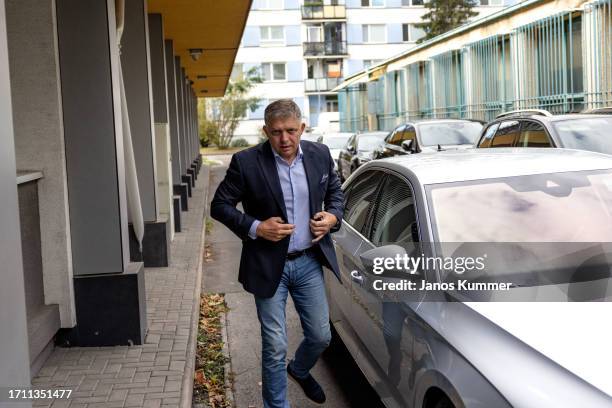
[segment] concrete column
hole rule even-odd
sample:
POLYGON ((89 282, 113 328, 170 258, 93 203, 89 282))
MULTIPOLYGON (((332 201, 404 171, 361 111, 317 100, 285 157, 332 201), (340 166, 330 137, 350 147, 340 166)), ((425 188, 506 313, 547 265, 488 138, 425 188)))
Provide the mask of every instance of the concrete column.
POLYGON ((142 344, 146 331, 146 311, 143 264, 129 262, 129 250, 124 148, 121 111, 119 71, 119 53, 116 35, 115 0, 56 0, 58 44, 60 58, 61 86, 68 181, 77 325, 74 329, 63 331, 57 339, 60 344, 81 345, 93 345, 142 344))
POLYGON ((170 237, 172 241, 174 234, 173 187, 172 166, 171 147, 168 109, 168 98, 167 89, 163 23, 161 14, 149 14, 148 18, 151 65, 151 74, 153 94, 154 120, 154 129, 156 145, 157 183, 158 187, 157 201, 160 217, 168 219, 170 224, 170 237))
MULTIPOLYGON (((16 166, 11 101, 11 90, 9 74, 9 59, 7 46, 5 4, 4 0, 0 0, 0 124, 0 195, 0 224, 3 232, 0 236, 0 263, 2 270, 0 277, 0 354, 0 388, 5 387, 16 388, 30 386, 30 365, 28 347, 28 335, 26 321, 26 309, 20 228, 16 178, 16 166)), ((31 403, 16 403, 2 402, 8 407, 30 407, 31 403)), ((3 400, 7 396, 2 394, 3 400)))
POLYGON ((179 121, 180 136, 181 156, 182 160, 181 165, 183 171, 183 175, 187 175, 188 163, 189 162, 188 153, 186 147, 187 133, 187 129, 185 121, 185 100, 184 96, 185 92, 185 83, 184 70, 181 66, 180 57, 175 57, 175 65, 177 69, 177 94, 179 121))
POLYGON ((168 102, 168 112, 171 142, 172 162, 172 168, 173 182, 176 186, 181 183, 181 177, 182 173, 180 149, 180 132, 178 120, 177 94, 176 81, 176 74, 174 53, 172 40, 165 40, 166 79, 168 102))
POLYGON ((6 4, 9 50, 9 61, 11 68, 11 81, 15 90, 12 97, 17 169, 23 170, 40 170, 44 175, 38 182, 42 269, 44 288, 43 304, 59 306, 59 314, 62 327, 73 327, 76 322, 74 299, 72 259, 64 137, 60 89, 56 26, 53 2, 46 2, 44 7, 39 0, 8 0, 6 4))
POLYGON ((143 216, 145 222, 157 222, 158 215, 156 199, 157 187, 156 182, 155 147, 153 133, 153 110, 151 94, 151 83, 150 62, 148 52, 148 23, 145 0, 125 0, 125 24, 121 42, 121 59, 131 130, 143 216))

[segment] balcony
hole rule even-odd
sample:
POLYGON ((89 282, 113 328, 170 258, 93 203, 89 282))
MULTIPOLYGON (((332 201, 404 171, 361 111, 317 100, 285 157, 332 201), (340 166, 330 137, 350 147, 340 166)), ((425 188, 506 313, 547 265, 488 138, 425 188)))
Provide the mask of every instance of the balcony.
POLYGON ((347 55, 347 45, 346 41, 327 41, 323 42, 306 42, 303 44, 304 48, 304 57, 317 57, 336 56, 340 56, 347 55))
POLYGON ((302 15, 302 19, 310 21, 315 20, 346 20, 346 5, 325 5, 321 4, 319 5, 305 5, 301 7, 302 15))
POLYGON ((342 78, 323 77, 321 78, 310 78, 305 80, 305 93, 318 93, 329 92, 336 87, 342 82, 342 78))

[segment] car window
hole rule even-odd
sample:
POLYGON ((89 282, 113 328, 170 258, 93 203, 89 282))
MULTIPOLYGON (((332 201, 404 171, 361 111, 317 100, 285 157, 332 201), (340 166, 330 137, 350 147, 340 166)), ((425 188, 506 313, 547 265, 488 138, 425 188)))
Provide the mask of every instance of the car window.
POLYGON ((523 122, 517 146, 520 147, 552 147, 550 140, 542 124, 535 122, 527 121, 523 122))
POLYGON ((481 148, 486 148, 490 147, 491 141, 495 133, 499 127, 501 123, 496 123, 488 127, 483 136, 478 147, 481 148))
POLYGON ((518 121, 506 121, 501 123, 491 143, 490 147, 512 147, 515 139, 518 135, 520 126, 518 121))
POLYGON ((345 193, 345 200, 344 217, 345 221, 358 231, 363 232, 366 222, 369 210, 374 202, 379 183, 383 180, 381 171, 368 171, 358 176, 348 187, 345 193))
POLYGON ((407 126, 404 131, 404 132, 402 136, 402 141, 401 139, 400 144, 401 146, 401 142, 408 140, 414 140, 416 137, 416 132, 414 127, 412 126, 407 126))
POLYGON ((399 146, 401 145, 403 134, 405 128, 406 127, 403 126, 399 127, 391 134, 389 138, 388 143, 399 146))
POLYGON ((353 148, 355 147, 356 135, 354 135, 350 137, 346 145, 346 148, 349 149, 353 148))
POLYGON ((377 246, 392 244, 402 245, 411 242, 419 242, 417 223, 413 194, 409 184, 396 176, 390 175, 381 190, 373 217, 371 231, 368 237, 372 243, 377 246))

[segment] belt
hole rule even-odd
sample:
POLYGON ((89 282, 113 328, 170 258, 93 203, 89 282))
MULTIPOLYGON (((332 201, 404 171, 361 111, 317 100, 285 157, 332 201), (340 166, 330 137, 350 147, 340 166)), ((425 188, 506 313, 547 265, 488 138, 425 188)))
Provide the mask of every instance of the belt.
POLYGON ((316 252, 314 247, 310 247, 308 248, 300 251, 296 251, 289 253, 287 253, 286 258, 288 260, 293 260, 305 255, 309 255, 314 256, 316 252))

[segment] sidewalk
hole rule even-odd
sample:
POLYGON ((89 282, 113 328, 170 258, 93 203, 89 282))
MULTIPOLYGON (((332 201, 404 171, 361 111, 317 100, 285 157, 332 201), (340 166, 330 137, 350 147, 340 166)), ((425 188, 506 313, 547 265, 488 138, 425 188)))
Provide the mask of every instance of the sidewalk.
POLYGON ((171 246, 171 266, 164 268, 145 268, 148 331, 145 344, 141 346, 102 347, 92 348, 56 348, 32 383, 36 387, 73 389, 70 400, 39 400, 34 402, 33 407, 107 408, 130 407, 165 408, 190 407, 193 388, 193 371, 199 301, 204 224, 204 215, 208 197, 209 167, 203 166, 189 203, 189 211, 182 213, 183 232, 176 234, 171 246))
MULTIPOLYGON (((242 242, 222 224, 214 221, 212 231, 205 239, 211 253, 211 261, 204 264, 202 282, 202 292, 225 293, 225 299, 229 309, 226 320, 227 324, 228 345, 232 374, 234 400, 236 408, 262 408, 261 387, 261 347, 260 328, 253 296, 245 291, 237 281, 242 242)), ((320 382, 326 392, 327 400, 324 407, 333 408, 346 408, 355 407, 382 408, 382 404, 366 381, 348 353, 339 352, 329 358, 321 358, 313 370, 313 374, 320 382)), ((302 338, 301 324, 290 297, 287 306, 287 325, 289 348, 288 357, 292 356, 302 338)), ((218 156, 214 158, 223 164, 211 166, 209 196, 212 197, 218 185, 225 175, 230 156, 218 156)), ((289 380, 288 394, 293 408, 312 408, 321 406, 308 400, 298 386, 289 380)))

